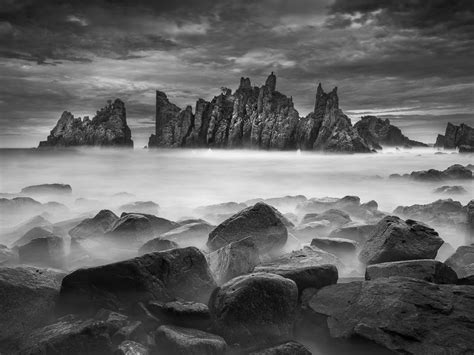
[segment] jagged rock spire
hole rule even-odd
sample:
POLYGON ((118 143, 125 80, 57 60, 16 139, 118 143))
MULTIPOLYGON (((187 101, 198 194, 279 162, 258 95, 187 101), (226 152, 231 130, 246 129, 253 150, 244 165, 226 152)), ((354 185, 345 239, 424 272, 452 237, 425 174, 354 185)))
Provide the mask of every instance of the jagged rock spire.
POLYGON ((271 73, 266 80, 265 85, 266 86, 269 88, 270 92, 274 92, 276 89, 276 77, 272 71, 271 73))
POLYGON ((246 77, 248 78, 241 77, 240 82, 239 89, 247 89, 251 88, 251 83, 250 78, 246 77))

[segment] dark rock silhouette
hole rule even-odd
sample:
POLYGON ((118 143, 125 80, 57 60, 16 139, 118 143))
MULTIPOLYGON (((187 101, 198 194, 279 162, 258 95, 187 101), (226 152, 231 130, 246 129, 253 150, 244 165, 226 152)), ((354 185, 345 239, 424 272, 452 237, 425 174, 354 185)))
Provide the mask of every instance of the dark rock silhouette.
POLYGON ((451 123, 448 123, 446 128, 445 135, 438 135, 436 140, 435 147, 438 147, 448 149, 454 149, 459 148, 459 152, 472 152, 474 149, 474 128, 471 127, 463 123, 458 126, 451 123))
POLYGON ((416 147, 428 147, 428 145, 417 141, 411 140, 403 134, 399 128, 391 124, 389 119, 382 119, 375 116, 364 116, 353 126, 357 130, 360 136, 364 138, 373 149, 382 149, 382 145, 391 146, 416 147))
POLYGON ((234 93, 229 89, 223 88, 222 93, 208 102, 199 98, 196 104, 194 115, 190 105, 183 110, 169 101, 165 93, 156 91, 156 130, 149 140, 148 147, 209 147, 232 148, 250 148, 284 150, 293 149, 318 150, 340 152, 370 152, 369 146, 352 126, 350 119, 339 108, 339 102, 336 88, 329 93, 324 93, 320 83, 317 89, 314 112, 301 119, 298 112, 294 107, 293 100, 276 90, 276 77, 272 72, 262 87, 252 87, 249 78, 241 78, 240 86, 234 93))
POLYGON ((126 112, 125 105, 119 98, 113 102, 109 101, 107 106, 98 111, 91 121, 88 116, 83 119, 74 117, 70 112, 64 111, 56 125, 50 133, 46 141, 41 141, 38 148, 51 147, 88 146, 116 146, 133 147, 133 142, 131 139, 131 132, 126 121, 126 112))

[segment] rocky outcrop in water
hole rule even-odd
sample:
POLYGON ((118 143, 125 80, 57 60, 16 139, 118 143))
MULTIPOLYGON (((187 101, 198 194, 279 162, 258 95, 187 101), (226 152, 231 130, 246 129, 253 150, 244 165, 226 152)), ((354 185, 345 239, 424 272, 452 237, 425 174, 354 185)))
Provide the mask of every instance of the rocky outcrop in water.
POLYGON ((340 152, 370 152, 369 146, 353 127, 350 120, 339 108, 339 102, 336 88, 329 93, 324 93, 320 83, 317 89, 315 108, 306 118, 300 118, 298 112, 294 107, 293 100, 276 90, 276 77, 272 72, 262 87, 252 87, 249 78, 241 78, 240 86, 234 93, 229 89, 223 88, 222 93, 209 102, 202 99, 198 100, 193 114, 191 105, 181 109, 169 101, 165 93, 156 91, 156 133, 149 138, 149 147, 209 147, 232 148, 250 148, 284 150, 293 149, 318 150, 340 152))
POLYGON ((474 149, 474 128, 471 127, 465 124, 461 124, 458 126, 448 123, 446 128, 445 135, 438 135, 435 145, 435 147, 439 147, 447 149, 454 149, 459 148, 459 152, 472 152, 474 149))
POLYGON ((72 113, 64 111, 56 125, 50 133, 46 141, 40 141, 39 148, 52 147, 85 146, 118 146, 133 147, 133 142, 131 138, 131 131, 127 124, 125 105, 119 98, 113 102, 109 101, 106 107, 99 110, 91 120, 87 116, 83 119, 74 117, 72 113))
POLYGON ((375 116, 365 116, 353 126, 358 132, 360 136, 364 138, 373 149, 382 149, 382 146, 423 147, 427 147, 428 145, 417 141, 411 140, 403 134, 399 128, 391 124, 389 119, 382 119, 375 116))

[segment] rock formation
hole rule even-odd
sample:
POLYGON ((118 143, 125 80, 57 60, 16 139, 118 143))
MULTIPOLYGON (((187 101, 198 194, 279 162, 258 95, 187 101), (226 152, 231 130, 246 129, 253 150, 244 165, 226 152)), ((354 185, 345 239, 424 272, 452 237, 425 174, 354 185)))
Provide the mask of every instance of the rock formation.
POLYGON ((389 119, 382 119, 375 116, 364 116, 353 126, 358 132, 360 136, 364 138, 373 149, 382 149, 382 145, 391 146, 416 147, 427 147, 428 145, 417 141, 411 140, 403 134, 399 128, 391 124, 389 119))
POLYGON ((447 149, 454 149, 459 148, 459 152, 472 152, 474 149, 474 128, 471 127, 465 124, 461 124, 458 126, 448 123, 446 128, 445 135, 438 135, 435 145, 435 147, 439 147, 447 149))
POLYGON ((126 121, 126 112, 125 105, 119 98, 113 102, 109 101, 106 107, 99 110, 91 121, 87 116, 83 119, 74 117, 70 112, 64 111, 56 125, 50 133, 46 141, 40 141, 39 148, 50 147, 89 146, 118 146, 133 147, 133 142, 131 139, 131 132, 126 121))
POLYGON ((353 127, 349 118, 339 109, 337 88, 326 94, 319 83, 317 90, 315 108, 306 118, 300 118, 298 112, 294 107, 293 100, 276 90, 276 77, 272 72, 262 87, 252 87, 249 78, 241 78, 240 86, 234 93, 229 89, 223 88, 222 93, 209 102, 202 99, 197 100, 193 114, 191 106, 181 109, 169 101, 165 93, 156 91, 156 133, 149 138, 149 147, 205 147, 274 149, 279 150, 297 149, 349 152, 370 152, 369 146, 353 127))

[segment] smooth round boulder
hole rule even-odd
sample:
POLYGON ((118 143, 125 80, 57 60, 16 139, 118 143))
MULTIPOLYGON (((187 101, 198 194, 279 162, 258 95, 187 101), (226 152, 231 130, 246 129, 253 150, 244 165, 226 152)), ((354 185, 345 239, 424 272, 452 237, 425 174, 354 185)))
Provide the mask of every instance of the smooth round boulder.
POLYGON ((254 273, 235 278, 214 290, 209 301, 209 308, 214 331, 224 337, 229 344, 239 344, 244 347, 261 346, 290 339, 295 319, 298 297, 298 290, 295 282, 277 275, 268 273, 254 273))
POLYGON ((153 252, 162 251, 170 249, 178 248, 179 246, 178 244, 172 241, 160 237, 147 241, 138 251, 138 254, 141 255, 153 252))

